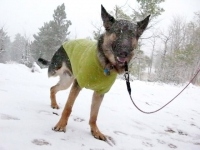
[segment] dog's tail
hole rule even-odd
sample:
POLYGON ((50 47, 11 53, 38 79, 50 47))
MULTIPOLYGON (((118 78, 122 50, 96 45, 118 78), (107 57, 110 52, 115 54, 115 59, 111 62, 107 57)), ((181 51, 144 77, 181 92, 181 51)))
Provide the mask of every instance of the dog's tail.
POLYGON ((54 65, 51 64, 51 62, 42 58, 39 58, 38 61, 40 63, 43 65, 48 66, 48 77, 54 76, 56 74, 54 65))
POLYGON ((46 60, 42 58, 39 58, 38 61, 39 62, 44 65, 49 66, 50 65, 50 61, 46 60))
POLYGON ((62 45, 54 54, 51 60, 51 61, 46 60, 42 58, 39 58, 38 61, 39 62, 44 65, 47 66, 48 66, 48 77, 55 76, 59 75, 60 74, 58 70, 60 70, 63 66, 64 63, 66 65, 68 60, 70 59, 68 58, 64 48, 63 47, 62 45))

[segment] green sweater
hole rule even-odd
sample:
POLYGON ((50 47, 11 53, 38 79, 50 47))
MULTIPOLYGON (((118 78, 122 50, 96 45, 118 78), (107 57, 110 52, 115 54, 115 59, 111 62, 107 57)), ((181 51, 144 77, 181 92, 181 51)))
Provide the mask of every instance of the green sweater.
POLYGON ((68 41, 62 44, 70 60, 74 77, 77 79, 78 83, 81 88, 85 88, 93 90, 100 94, 103 94, 109 91, 115 80, 117 76, 116 72, 111 71, 110 75, 104 75, 104 70, 99 61, 97 57, 97 43, 89 40, 81 39, 82 40, 78 40, 68 41))

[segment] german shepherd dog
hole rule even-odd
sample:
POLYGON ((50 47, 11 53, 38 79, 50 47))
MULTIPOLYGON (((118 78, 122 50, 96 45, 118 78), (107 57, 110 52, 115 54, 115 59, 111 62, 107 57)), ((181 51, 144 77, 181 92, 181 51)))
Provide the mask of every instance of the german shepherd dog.
POLYGON ((148 24, 150 15, 140 22, 134 23, 130 21, 121 19, 122 20, 117 20, 107 12, 101 4, 101 16, 105 30, 105 33, 102 34, 97 42, 91 46, 87 46, 88 43, 95 43, 90 41, 84 44, 84 39, 81 45, 80 40, 68 41, 59 48, 55 53, 50 62, 42 58, 39 58, 38 61, 45 65, 49 65, 48 72, 48 77, 55 76, 60 76, 59 82, 54 86, 50 88, 51 107, 58 109, 59 107, 56 101, 56 93, 61 90, 66 90, 72 83, 72 86, 65 106, 60 119, 53 129, 54 131, 65 132, 69 117, 75 100, 82 88, 88 88, 94 91, 92 99, 91 109, 89 123, 91 130, 92 135, 97 139, 106 141, 106 136, 102 133, 100 131, 96 123, 99 110, 101 103, 106 92, 108 92, 115 80, 117 75, 123 73, 125 68, 125 63, 129 63, 134 54, 134 50, 137 46, 138 40, 147 26, 148 24), (104 88, 103 83, 108 81, 107 80, 111 81, 107 84, 105 89, 98 90, 97 84, 103 84, 100 86, 104 88), (92 68, 80 69, 89 66, 88 62, 90 58, 96 63, 92 65, 91 64, 92 68), (84 75, 81 74, 79 77, 79 73, 85 73, 91 76, 81 79, 84 75), (88 82, 95 86, 87 87, 87 83, 83 83, 88 82), (78 57, 83 50, 85 54, 81 54, 81 58, 78 57), (87 57, 89 54, 94 58, 87 57), (69 49, 72 49, 72 52, 68 52, 69 49), (78 47, 79 51, 74 50, 78 47), (92 75, 98 72, 98 75, 92 75), (97 68, 96 64, 100 64, 97 68), (83 60, 87 61, 85 64, 83 60), (91 81, 88 81, 89 77, 91 81))

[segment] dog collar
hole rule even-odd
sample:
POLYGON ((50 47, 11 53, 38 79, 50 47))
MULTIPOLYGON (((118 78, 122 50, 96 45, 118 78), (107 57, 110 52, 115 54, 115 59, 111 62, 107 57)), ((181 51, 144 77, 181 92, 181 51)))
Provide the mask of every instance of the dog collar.
POLYGON ((109 74, 110 76, 110 71, 115 67, 112 65, 111 64, 110 68, 104 68, 104 74, 108 76, 109 74))

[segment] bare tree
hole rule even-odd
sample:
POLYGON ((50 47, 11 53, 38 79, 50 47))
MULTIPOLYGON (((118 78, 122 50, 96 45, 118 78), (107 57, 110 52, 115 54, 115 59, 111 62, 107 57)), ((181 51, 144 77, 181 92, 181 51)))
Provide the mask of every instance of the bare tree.
POLYGON ((100 36, 103 32, 103 25, 102 24, 98 25, 100 24, 96 24, 92 23, 92 25, 95 29, 93 32, 93 38, 96 40, 98 40, 100 36))
POLYGON ((148 69, 148 79, 152 78, 151 77, 154 60, 154 57, 156 49, 156 45, 158 41, 159 36, 160 35, 155 32, 152 36, 153 37, 149 39, 149 41, 152 47, 151 50, 150 59, 150 63, 148 69))
MULTIPOLYGON (((162 53, 157 59, 156 67, 158 79, 164 82, 169 82, 182 83, 190 80, 192 77, 196 72, 196 70, 200 68, 200 34, 200 20, 198 16, 199 15, 196 15, 196 19, 188 23, 182 18, 184 17, 177 17, 179 16, 174 17, 171 24, 168 29, 168 33, 162 33, 160 37, 162 41, 163 49, 162 48, 162 53)), ((193 79, 193 84, 197 84, 200 83, 200 74, 194 81, 193 79)))

